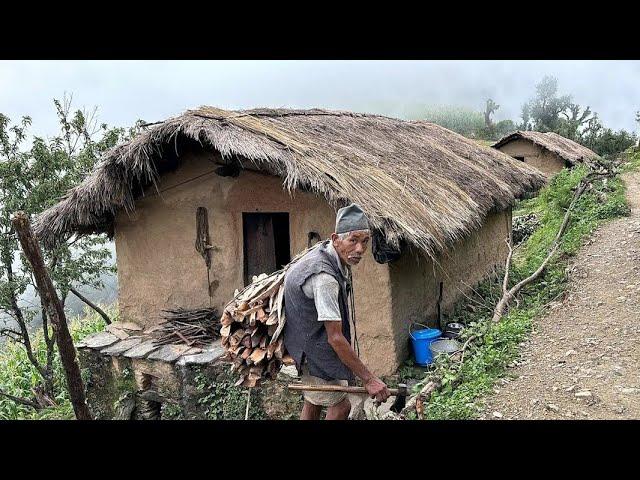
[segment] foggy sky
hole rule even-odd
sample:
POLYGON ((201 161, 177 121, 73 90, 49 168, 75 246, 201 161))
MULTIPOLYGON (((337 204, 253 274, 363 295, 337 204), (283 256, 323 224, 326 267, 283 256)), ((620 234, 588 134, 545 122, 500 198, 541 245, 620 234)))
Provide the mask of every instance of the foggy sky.
POLYGON ((77 61, 0 61, 0 111, 15 121, 25 114, 33 118, 32 133, 47 136, 57 133, 57 124, 52 98, 61 98, 65 92, 74 94, 74 108, 98 108, 98 120, 112 126, 130 127, 138 118, 150 122, 162 120, 201 105, 211 105, 223 108, 282 107, 341 109, 400 116, 405 108, 421 105, 453 105, 482 110, 486 99, 491 96, 501 106, 495 116, 496 120, 508 118, 519 121, 521 105, 533 95, 535 86, 545 74, 558 77, 560 94, 571 93, 578 104, 591 106, 607 127, 638 131, 634 113, 640 109, 640 61, 132 61, 77 61))

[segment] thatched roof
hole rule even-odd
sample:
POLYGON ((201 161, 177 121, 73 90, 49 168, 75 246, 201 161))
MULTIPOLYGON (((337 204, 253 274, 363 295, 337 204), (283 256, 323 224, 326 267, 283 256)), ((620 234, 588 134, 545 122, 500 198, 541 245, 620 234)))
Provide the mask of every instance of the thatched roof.
POLYGON ((431 256, 480 227, 488 211, 507 209, 516 200, 538 189, 545 181, 538 171, 494 149, 484 146, 437 125, 421 121, 404 121, 383 116, 321 110, 258 109, 243 111, 229 111, 208 107, 201 107, 155 125, 129 142, 115 147, 101 161, 94 172, 78 186, 70 190, 60 202, 36 218, 35 230, 46 246, 75 233, 112 232, 114 215, 119 210, 134 211, 136 199, 167 170, 177 168, 181 158, 174 154, 180 142, 192 142, 198 148, 219 152, 226 162, 240 161, 243 167, 259 170, 282 177, 288 189, 302 189, 323 195, 334 208, 356 201, 367 214, 373 227, 383 229, 389 242, 396 244, 402 239, 422 249, 431 256))
POLYGON ((520 139, 528 140, 539 146, 556 154, 571 165, 587 160, 595 158, 598 156, 595 152, 571 140, 553 132, 547 132, 545 133, 533 131, 517 131, 504 137, 492 145, 494 148, 498 148, 512 141, 520 139))

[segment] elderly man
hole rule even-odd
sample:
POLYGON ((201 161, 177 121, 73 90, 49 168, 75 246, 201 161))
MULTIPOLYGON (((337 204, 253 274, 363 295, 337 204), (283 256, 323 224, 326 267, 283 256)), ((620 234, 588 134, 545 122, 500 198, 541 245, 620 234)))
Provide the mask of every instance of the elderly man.
MULTIPOLYGON (((385 383, 371 373, 358 357, 352 345, 348 304, 348 293, 351 289, 350 268, 360 262, 367 248, 370 237, 368 221, 358 205, 353 204, 338 210, 335 231, 330 238, 308 253, 294 264, 286 274, 284 284, 285 311, 287 320, 284 330, 284 343, 287 350, 294 359, 303 383, 310 384, 347 385, 354 380, 354 374, 360 378, 371 397, 383 402, 391 395, 385 383)), ((345 392, 304 392, 304 404, 300 419, 319 420, 322 407, 327 407, 326 419, 348 419, 351 405, 345 392)))

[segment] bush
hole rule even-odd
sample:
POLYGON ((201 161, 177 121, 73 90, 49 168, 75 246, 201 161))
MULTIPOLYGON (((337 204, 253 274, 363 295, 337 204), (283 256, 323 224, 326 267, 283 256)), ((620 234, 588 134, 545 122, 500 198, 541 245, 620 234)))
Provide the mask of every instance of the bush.
MULTIPOLYGON (((6 393, 19 397, 32 399, 33 395, 32 390, 40 384, 41 378, 27 357, 25 349, 21 345, 7 341, 0 351, 0 389, 6 393)), ((57 350, 54 359, 54 385, 56 393, 55 400, 57 406, 37 411, 28 406, 18 404, 11 400, 0 396, 0 420, 31 419, 61 419, 74 418, 73 410, 69 400, 64 373, 57 350)), ((77 317, 70 321, 70 330, 73 341, 77 342, 89 334, 101 331, 105 328, 104 320, 97 313, 87 308, 83 317, 77 317)), ((41 331, 32 336, 34 352, 42 363, 46 365, 46 347, 43 335, 41 331)), ((107 309, 107 313, 112 319, 116 318, 115 306, 107 309)))

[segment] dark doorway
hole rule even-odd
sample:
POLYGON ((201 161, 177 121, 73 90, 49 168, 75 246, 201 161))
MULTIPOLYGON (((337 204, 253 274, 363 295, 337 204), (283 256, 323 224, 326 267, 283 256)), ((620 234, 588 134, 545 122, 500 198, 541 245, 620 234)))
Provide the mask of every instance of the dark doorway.
POLYGON ((245 286, 249 284, 253 275, 264 273, 270 274, 290 262, 290 246, 289 213, 243 213, 243 245, 244 267, 244 278, 245 286))
POLYGON ((514 156, 513 158, 520 161, 524 162, 525 161, 525 157, 523 156, 514 156))

